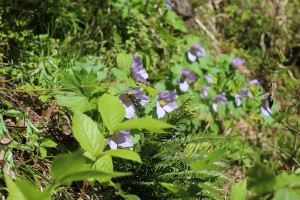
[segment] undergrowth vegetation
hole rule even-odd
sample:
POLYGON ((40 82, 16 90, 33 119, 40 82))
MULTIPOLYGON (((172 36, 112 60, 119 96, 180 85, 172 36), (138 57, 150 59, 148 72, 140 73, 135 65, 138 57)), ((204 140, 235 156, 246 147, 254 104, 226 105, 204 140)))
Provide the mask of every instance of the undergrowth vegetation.
POLYGON ((198 1, 175 0, 89 1, 80 0, 42 1, 34 0, 18 1, 8 0, 0 2, 0 97, 0 194, 2 199, 21 200, 62 199, 231 199, 235 200, 252 199, 300 200, 300 91, 299 70, 300 66, 299 1, 261 0, 236 1, 232 0, 198 1))

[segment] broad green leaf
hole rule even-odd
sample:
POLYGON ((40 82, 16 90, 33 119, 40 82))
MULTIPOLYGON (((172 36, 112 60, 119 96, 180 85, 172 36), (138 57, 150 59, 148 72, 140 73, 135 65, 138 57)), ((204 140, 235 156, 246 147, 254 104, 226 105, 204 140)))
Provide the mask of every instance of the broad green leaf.
POLYGON ((96 123, 90 118, 84 114, 83 114, 79 112, 75 112, 73 119, 72 129, 73 131, 74 136, 81 146, 84 149, 92 155, 92 156, 97 157, 101 152, 103 147, 104 141, 103 135, 100 132, 96 123))
POLYGON ((103 121, 105 125, 110 132, 114 131, 119 124, 121 123, 125 116, 125 109, 118 97, 113 96, 108 94, 105 94, 101 96, 98 102, 98 109, 101 115, 103 121))
POLYGON ((9 195, 8 200, 49 200, 51 199, 51 195, 50 193, 46 191, 42 192, 37 189, 31 182, 25 179, 19 179, 15 182, 14 182, 7 177, 6 180, 7 187, 9 192, 9 195))
POLYGON ((86 170, 73 173, 66 176, 64 178, 62 183, 71 183, 72 181, 76 181, 85 180, 93 178, 100 179, 100 178, 104 179, 108 179, 115 178, 119 177, 132 175, 132 173, 128 172, 113 172, 115 171, 110 172, 97 170, 93 169, 88 169, 90 170, 86 170))
MULTIPOLYGON (((94 166, 96 170, 104 171, 105 172, 113 172, 114 168, 113 167, 112 157, 108 155, 104 155, 102 156, 95 162, 94 166)), ((99 183, 103 183, 108 182, 111 180, 111 177, 101 177, 97 178, 97 180, 99 183)))
POLYGON ((47 149, 44 147, 40 147, 42 146, 38 147, 41 157, 44 158, 47 156, 47 149))
POLYGON ((166 15, 165 19, 166 23, 173 27, 173 28, 182 32, 186 32, 187 30, 185 26, 185 25, 184 21, 173 11, 171 10, 170 9, 166 15))
POLYGON ((59 182, 67 184, 71 183, 73 181, 64 181, 65 178, 73 174, 92 169, 91 166, 89 166, 87 162, 87 158, 83 156, 83 154, 79 151, 78 151, 71 154, 62 154, 55 157, 54 158, 52 165, 51 172, 52 177, 55 179, 59 182))
POLYGON ((165 132, 163 129, 168 128, 175 128, 175 126, 165 123, 165 122, 150 118, 139 118, 137 119, 133 119, 123 122, 117 126, 113 129, 114 132, 122 130, 133 129, 138 129, 140 130, 145 129, 154 132, 162 133, 165 132))
POLYGON ((85 112, 93 109, 96 108, 96 104, 92 102, 89 101, 88 97, 81 95, 78 94, 74 92, 65 92, 64 94, 56 95, 55 98, 56 98, 59 105, 64 106, 72 110, 73 111, 85 112))
POLYGON ((297 191, 296 189, 288 188, 281 188, 277 190, 273 199, 274 200, 299 200, 300 198, 300 194, 299 190, 297 191))
POLYGON ((56 179, 56 183, 59 184, 70 184, 72 181, 85 180, 92 178, 107 178, 125 176, 131 175, 131 173, 123 172, 114 172, 102 171, 94 169, 92 167, 87 161, 87 160, 86 156, 85 158, 82 153, 80 151, 70 154, 65 154, 59 155, 54 158, 51 170, 51 174, 54 179, 56 179))
POLYGON ((189 197, 189 193, 185 190, 187 189, 174 185, 175 184, 165 183, 161 182, 160 184, 165 187, 170 191, 181 196, 182 197, 189 197))
POLYGON ((276 177, 274 173, 266 167, 260 164, 256 164, 248 173, 247 175, 248 177, 248 181, 249 187, 254 189, 258 194, 261 194, 272 190, 272 189, 276 183, 275 179, 276 177))
POLYGON ((121 70, 127 74, 131 73, 130 72, 130 68, 133 61, 133 56, 132 54, 120 53, 117 55, 117 64, 118 68, 123 69, 121 70))
POLYGON ((57 145, 57 143, 56 143, 50 139, 45 139, 45 141, 44 139, 40 145, 42 147, 56 147, 57 145))
POLYGON ((141 163, 142 163, 141 159, 138 153, 135 152, 130 150, 124 149, 117 149, 115 150, 110 150, 103 152, 107 155, 111 155, 110 156, 122 158, 134 161, 141 163))
POLYGON ((231 200, 245 200, 247 196, 247 184, 246 179, 232 186, 231 191, 231 200))

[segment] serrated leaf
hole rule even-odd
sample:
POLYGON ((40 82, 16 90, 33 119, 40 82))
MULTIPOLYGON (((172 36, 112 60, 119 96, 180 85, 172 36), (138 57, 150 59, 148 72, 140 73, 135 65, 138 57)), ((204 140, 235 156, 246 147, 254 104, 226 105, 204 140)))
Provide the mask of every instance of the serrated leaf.
POLYGON ((231 191, 231 200, 245 200, 247 196, 247 184, 246 179, 232 186, 231 191))
MULTIPOLYGON (((98 159, 95 163, 94 166, 96 170, 104 171, 107 172, 113 172, 114 168, 113 167, 112 157, 108 155, 104 155, 98 159)), ((111 180, 111 177, 101 177, 97 178, 97 180, 99 183, 103 183, 108 182, 111 180)))
POLYGON ((166 132, 162 129, 171 128, 176 128, 175 126, 165 123, 165 122, 150 118, 140 118, 136 119, 132 119, 121 123, 112 130, 115 132, 122 130, 135 129, 143 130, 141 129, 144 129, 154 132, 161 133, 166 132))
POLYGON ((90 170, 92 166, 89 166, 87 162, 87 158, 83 156, 83 154, 79 151, 78 151, 71 154, 62 154, 54 157, 52 165, 51 172, 52 177, 58 181, 59 182, 67 184, 72 182, 70 181, 63 180, 70 176, 69 175, 84 171, 90 170))
POLYGON ((133 60, 133 56, 132 54, 120 53, 117 55, 117 64, 118 68, 123 69, 121 70, 127 74, 131 73, 130 72, 130 68, 133 60))
POLYGON ((88 97, 81 95, 78 94, 74 92, 66 92, 63 94, 59 95, 55 95, 55 99, 56 98, 59 105, 67 107, 71 110, 75 112, 75 111, 84 112, 91 110, 95 108, 96 108, 96 104, 92 102, 90 102, 88 97))
POLYGON ((92 155, 92 156, 97 157, 101 152, 103 147, 104 141, 103 135, 100 132, 96 123, 90 118, 84 114, 83 114, 79 112, 75 112, 73 119, 72 128, 74 136, 81 146, 84 149, 92 155))
MULTIPOLYGON (((125 116, 125 109, 119 98, 108 94, 105 94, 101 96, 98 102, 98 110, 100 113, 104 124, 110 132, 112 132, 117 129, 116 128, 123 120, 125 116)), ((124 130, 126 129, 121 129, 124 130)))
POLYGON ((142 163, 142 161, 138 153, 135 152, 130 150, 124 149, 118 149, 114 150, 109 150, 104 152, 104 154, 109 155, 115 157, 117 157, 130 160, 135 161, 139 163, 142 163))
POLYGON ((91 165, 89 163, 86 157, 84 157, 82 153, 78 151, 77 152, 70 154, 65 154, 59 155, 54 158, 51 170, 51 174, 54 179, 56 179, 56 184, 70 184, 72 181, 85 180, 92 178, 107 178, 125 176, 131 175, 131 173, 125 172, 113 172, 115 171, 110 172, 93 169, 91 165))

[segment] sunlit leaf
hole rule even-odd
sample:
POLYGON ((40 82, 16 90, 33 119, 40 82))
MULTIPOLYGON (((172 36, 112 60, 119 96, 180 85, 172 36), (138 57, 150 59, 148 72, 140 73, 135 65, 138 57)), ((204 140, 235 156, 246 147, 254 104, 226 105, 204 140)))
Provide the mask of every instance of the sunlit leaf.
MULTIPOLYGON (((113 96, 108 94, 105 94, 101 96, 98 102, 98 109, 101 115, 103 121, 105 125, 110 132, 115 131, 117 126, 121 123, 125 116, 125 109, 118 97, 113 96)), ((121 129, 124 130, 126 129, 121 129)))
POLYGON ((84 114, 83 114, 79 112, 75 112, 73 119, 73 123, 72 128, 74 136, 79 143, 80 143, 81 147, 91 154, 92 156, 97 157, 100 153, 101 152, 103 147, 104 141, 103 135, 100 132, 96 123, 90 118, 84 114))
POLYGON ((103 152, 107 155, 114 156, 112 157, 117 157, 130 160, 135 161, 141 163, 142 163, 141 159, 138 153, 135 152, 130 150, 124 149, 118 149, 114 150, 110 150, 103 152))

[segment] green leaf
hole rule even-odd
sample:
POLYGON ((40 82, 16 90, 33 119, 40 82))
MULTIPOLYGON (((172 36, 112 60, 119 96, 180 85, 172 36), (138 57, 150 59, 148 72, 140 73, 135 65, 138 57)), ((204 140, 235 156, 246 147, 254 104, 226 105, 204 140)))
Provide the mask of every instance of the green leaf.
POLYGON ((51 170, 51 174, 53 178, 57 180, 59 182, 67 184, 71 183, 73 181, 69 181, 63 180, 68 176, 73 174, 91 169, 91 165, 90 167, 87 162, 87 158, 83 156, 83 154, 79 151, 76 152, 71 154, 63 154, 59 155, 54 158, 51 170))
POLYGON ((277 190, 273 199, 274 200, 296 200, 300 199, 300 194, 298 189, 298 193, 296 189, 289 188, 281 188, 277 190))
POLYGON ((167 188, 170 191, 181 196, 182 197, 189 197, 189 193, 183 188, 175 185, 174 184, 166 183, 161 182, 160 184, 167 188))
POLYGON ((97 157, 101 152, 103 147, 104 141, 103 135, 100 132, 96 123, 90 118, 84 114, 83 114, 79 112, 75 112, 73 119, 73 123, 72 128, 74 136, 81 146, 84 149, 92 155, 92 156, 97 157))
POLYGON ((42 158, 45 158, 47 155, 47 149, 45 147, 41 147, 40 145, 39 150, 40 154, 42 158))
POLYGON ((185 25, 184 21, 173 11, 171 10, 170 9, 166 15, 165 19, 166 23, 173 27, 173 28, 182 32, 186 32, 187 30, 185 26, 185 25))
POLYGON ((57 145, 57 143, 56 143, 50 139, 45 139, 45 141, 44 139, 40 145, 42 147, 56 147, 57 145))
POLYGON ((130 72, 130 68, 133 61, 133 56, 132 54, 120 53, 117 55, 117 64, 118 68, 123 69, 121 70, 127 74, 131 73, 130 72))
POLYGON ((87 170, 75 172, 64 177, 63 182, 67 184, 73 182, 71 181, 76 181, 85 180, 93 178, 99 179, 100 178, 106 179, 115 178, 119 177, 132 175, 132 173, 128 172, 113 172, 115 171, 109 172, 103 171, 91 169, 87 170))
POLYGON ((208 156, 203 159, 199 161, 197 161, 190 163, 191 168, 194 170, 200 170, 209 169, 215 162, 219 161, 219 160, 226 152, 227 151, 223 148, 219 149, 218 149, 209 154, 208 156))
POLYGON ((104 154, 109 155, 115 157, 117 157, 126 159, 134 161, 141 163, 142 163, 141 159, 138 153, 135 152, 130 150, 124 149, 118 149, 114 150, 109 150, 104 152, 104 154))
POLYGON ((275 176, 276 177, 272 171, 268 169, 264 166, 260 164, 256 164, 248 173, 247 176, 249 177, 248 180, 249 187, 254 189, 258 194, 261 194, 266 192, 271 191, 276 182, 275 180, 275 176))
POLYGON ((70 154, 65 154, 59 155, 54 158, 51 170, 51 174, 54 179, 56 179, 56 183, 59 184, 70 184, 72 181, 85 180, 92 178, 107 178, 124 176, 131 175, 131 173, 123 172, 110 172, 97 170, 93 169, 91 165, 87 162, 87 158, 83 156, 83 155, 80 151, 70 154))
POLYGON ((138 129, 140 130, 145 129, 154 132, 161 133, 166 132, 162 129, 169 128, 176 128, 175 126, 165 123, 165 122, 150 118, 139 118, 137 119, 133 119, 123 122, 114 128, 113 131, 116 132, 121 130, 134 129, 138 129))
MULTIPOLYGON (((112 157, 108 155, 104 155, 98 159, 95 163, 94 166, 96 170, 99 170, 107 172, 113 172, 114 168, 113 167, 112 157)), ((99 183, 103 183, 108 182, 111 180, 111 177, 101 177, 97 178, 97 180, 99 183)))
POLYGON ((7 188, 9 192, 9 197, 6 199, 11 200, 49 200, 51 199, 51 195, 50 193, 46 191, 42 192, 37 189, 31 182, 25 179, 19 179, 15 182, 14 182, 7 177, 5 178, 6 182, 7 188))
POLYGON ((247 184, 246 179, 232 186, 231 191, 231 200, 245 200, 247 196, 247 184))
POLYGON ((101 96, 98 102, 98 109, 101 115, 103 121, 108 130, 111 132, 116 129, 117 126, 121 123, 125 116, 125 109, 118 97, 113 96, 108 94, 105 94, 101 96))
POLYGON ((73 111, 85 112, 93 109, 96 108, 96 104, 92 102, 90 102, 88 97, 81 95, 78 94, 74 92, 67 92, 57 95, 55 95, 55 99, 56 98, 59 105, 64 106, 71 109, 73 111))

